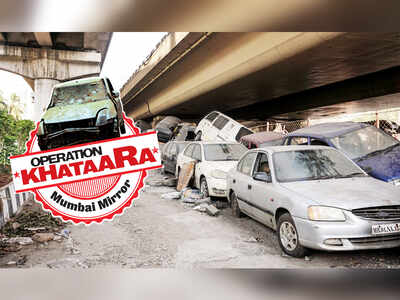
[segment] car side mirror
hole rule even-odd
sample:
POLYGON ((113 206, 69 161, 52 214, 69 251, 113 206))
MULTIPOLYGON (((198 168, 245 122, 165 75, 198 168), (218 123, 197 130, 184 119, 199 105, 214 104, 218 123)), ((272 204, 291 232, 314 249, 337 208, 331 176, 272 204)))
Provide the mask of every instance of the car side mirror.
POLYGON ((253 177, 254 180, 265 182, 269 183, 273 181, 272 180, 271 175, 264 172, 256 172, 253 177))

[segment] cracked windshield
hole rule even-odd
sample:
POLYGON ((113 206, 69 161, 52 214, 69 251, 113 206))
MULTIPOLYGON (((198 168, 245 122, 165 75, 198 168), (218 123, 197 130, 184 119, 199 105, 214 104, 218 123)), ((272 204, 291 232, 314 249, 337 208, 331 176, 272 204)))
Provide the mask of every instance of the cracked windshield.
POLYGON ((50 107, 57 106, 61 106, 75 104, 81 104, 101 100, 106 98, 106 91, 103 83, 100 81, 95 83, 86 84, 71 86, 56 88, 53 93, 52 100, 50 107))

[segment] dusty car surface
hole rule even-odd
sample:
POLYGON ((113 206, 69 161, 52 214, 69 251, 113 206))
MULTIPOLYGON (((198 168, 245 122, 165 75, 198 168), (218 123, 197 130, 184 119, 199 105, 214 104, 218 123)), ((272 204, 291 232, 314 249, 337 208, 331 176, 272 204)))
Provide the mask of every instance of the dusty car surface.
POLYGON ((359 167, 339 151, 330 147, 322 146, 276 146, 250 150, 240 159, 236 167, 228 173, 227 188, 233 214, 238 217, 242 212, 277 231, 278 239, 282 250, 288 254, 297 257, 305 256, 306 248, 337 251, 386 248, 400 246, 400 189, 370 177, 359 167))
POLYGON ((186 146, 182 153, 178 154, 176 174, 178 176, 181 169, 184 164, 192 161, 196 161, 194 175, 194 187, 199 188, 205 197, 211 196, 216 197, 226 197, 226 177, 229 170, 236 165, 237 161, 247 149, 241 144, 234 142, 192 142, 186 146))
POLYGON ((275 146, 282 145, 284 135, 280 133, 263 131, 264 132, 259 132, 241 137, 240 142, 242 144, 247 148, 250 149, 269 146, 275 146))
POLYGON ((109 79, 100 77, 92 77, 83 79, 75 80, 56 85, 53 90, 50 103, 40 122, 37 134, 39 146, 41 150, 45 150, 97 140, 113 138, 125 133, 125 127, 122 115, 122 105, 119 97, 119 93, 114 90, 109 79))
POLYGON ((213 111, 203 118, 198 124, 195 130, 196 137, 195 140, 198 141, 234 141, 238 142, 242 136, 254 133, 253 131, 238 122, 227 116, 217 111, 213 111))
POLYGON ((364 123, 346 122, 320 124, 297 130, 288 134, 285 138, 284 145, 304 144, 311 145, 327 145, 339 149, 366 171, 372 176, 376 178, 396 185, 400 185, 400 142, 391 136, 373 126, 364 123))
POLYGON ((171 138, 173 131, 181 121, 179 118, 171 116, 167 116, 158 123, 155 127, 155 129, 157 132, 158 141, 160 142, 167 143, 171 138))
POLYGON ((164 168, 164 172, 175 174, 176 168, 177 158, 178 154, 182 152, 185 147, 189 142, 181 141, 171 141, 164 145, 164 146, 162 150, 161 157, 161 162, 164 168))
POLYGON ((196 125, 193 123, 179 123, 173 131, 172 135, 171 136, 171 140, 180 141, 193 141, 195 138, 195 131, 196 125))

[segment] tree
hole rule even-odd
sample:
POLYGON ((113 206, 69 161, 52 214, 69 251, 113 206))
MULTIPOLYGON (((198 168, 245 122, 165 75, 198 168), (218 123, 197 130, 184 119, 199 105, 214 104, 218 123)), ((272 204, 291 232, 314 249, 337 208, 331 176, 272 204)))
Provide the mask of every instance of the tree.
POLYGON ((10 96, 12 99, 11 103, 14 104, 12 110, 7 104, 0 90, 0 173, 10 173, 10 165, 9 156, 21 154, 25 151, 25 143, 29 136, 30 131, 34 129, 34 123, 29 120, 20 120, 15 117, 17 116, 19 119, 23 112, 21 108, 19 97, 14 94, 10 96), (15 115, 11 114, 13 111, 15 115))
POLYGON ((8 113, 12 115, 18 120, 20 120, 24 110, 25 106, 25 104, 21 102, 21 100, 19 96, 18 96, 14 93, 12 93, 8 102, 8 113))

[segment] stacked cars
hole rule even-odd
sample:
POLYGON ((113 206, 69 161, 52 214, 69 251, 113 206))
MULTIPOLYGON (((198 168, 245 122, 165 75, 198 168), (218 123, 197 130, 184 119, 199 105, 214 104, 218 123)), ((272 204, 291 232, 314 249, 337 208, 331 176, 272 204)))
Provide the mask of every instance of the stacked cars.
MULTIPOLYGON (((280 247, 285 253, 295 257, 302 257, 311 249, 338 251, 387 248, 400 246, 400 190, 396 185, 400 185, 400 142, 381 130, 368 124, 348 122, 321 124, 297 130, 285 135, 275 132, 261 132, 253 133, 250 129, 215 110, 201 120, 195 130, 197 141, 187 143, 176 157, 175 173, 178 177, 183 167, 187 162, 194 162, 193 186, 199 189, 204 196, 227 198, 234 216, 240 217, 243 213, 276 231, 280 247)), ((168 146, 167 152, 179 153, 168 146)), ((173 165, 169 166, 165 165, 169 172, 173 171, 173 165)))

